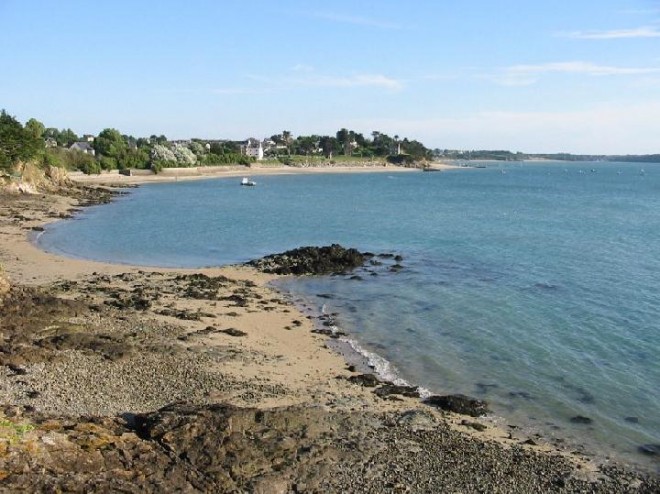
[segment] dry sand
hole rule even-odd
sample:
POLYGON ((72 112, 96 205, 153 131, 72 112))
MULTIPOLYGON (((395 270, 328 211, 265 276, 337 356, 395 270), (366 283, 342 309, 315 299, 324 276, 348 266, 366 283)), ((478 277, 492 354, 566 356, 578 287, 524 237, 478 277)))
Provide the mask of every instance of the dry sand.
MULTIPOLYGON (((110 185, 118 186, 160 182, 165 182, 219 178, 242 177, 246 176, 255 177, 267 175, 310 174, 345 173, 404 173, 419 172, 419 169, 402 167, 376 162, 372 164, 362 164, 358 165, 350 164, 341 164, 325 166, 293 166, 262 164, 256 163, 249 167, 241 166, 226 166, 164 169, 158 174, 140 173, 132 176, 122 175, 115 171, 102 173, 97 175, 87 175, 80 173, 74 173, 69 175, 71 179, 83 184, 110 185)), ((433 163, 432 168, 439 171, 458 168, 454 165, 439 163, 433 163)))

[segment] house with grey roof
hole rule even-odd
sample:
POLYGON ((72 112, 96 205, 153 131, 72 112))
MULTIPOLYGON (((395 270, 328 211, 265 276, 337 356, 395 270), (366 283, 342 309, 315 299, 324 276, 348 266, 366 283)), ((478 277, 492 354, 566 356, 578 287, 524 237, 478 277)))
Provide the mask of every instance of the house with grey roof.
POLYGON ((80 141, 78 142, 74 142, 69 148, 69 150, 76 151, 80 151, 86 154, 89 154, 93 156, 95 155, 95 151, 93 147, 91 146, 89 142, 84 141, 80 141))

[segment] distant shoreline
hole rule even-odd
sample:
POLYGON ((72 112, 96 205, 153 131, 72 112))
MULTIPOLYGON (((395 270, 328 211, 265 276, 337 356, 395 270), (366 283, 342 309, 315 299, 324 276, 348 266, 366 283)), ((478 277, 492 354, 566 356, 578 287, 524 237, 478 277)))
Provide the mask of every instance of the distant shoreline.
MULTIPOLYGON (((209 179, 214 178, 229 178, 249 176, 273 175, 308 174, 341 173, 393 173, 422 172, 420 168, 409 168, 387 164, 376 163, 365 165, 332 165, 301 167, 289 166, 275 166, 255 164, 249 167, 242 166, 178 168, 163 169, 158 175, 143 171, 138 171, 133 175, 123 175, 116 171, 106 172, 96 175, 86 175, 79 172, 69 173, 68 177, 76 182, 89 185, 112 185, 116 186, 152 183, 209 179)), ((461 168, 460 166, 444 163, 436 163, 431 167, 435 170, 448 170, 461 168)))

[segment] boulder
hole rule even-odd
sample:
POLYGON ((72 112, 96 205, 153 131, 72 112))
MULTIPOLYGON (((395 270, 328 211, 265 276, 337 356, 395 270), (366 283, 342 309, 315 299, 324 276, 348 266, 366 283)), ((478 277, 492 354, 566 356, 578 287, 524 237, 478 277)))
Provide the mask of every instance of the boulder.
POLYGON ((424 400, 424 403, 439 408, 443 410, 474 417, 485 415, 490 412, 487 402, 461 394, 453 395, 433 395, 424 400))
POLYGON ((417 387, 401 385, 389 384, 386 383, 375 390, 374 393, 380 397, 386 397, 392 395, 399 395, 409 397, 419 398, 420 396, 419 391, 417 387))
POLYGON ((350 376, 348 379, 351 383, 360 385, 366 387, 375 387, 382 383, 379 378, 373 374, 359 374, 361 375, 350 376))

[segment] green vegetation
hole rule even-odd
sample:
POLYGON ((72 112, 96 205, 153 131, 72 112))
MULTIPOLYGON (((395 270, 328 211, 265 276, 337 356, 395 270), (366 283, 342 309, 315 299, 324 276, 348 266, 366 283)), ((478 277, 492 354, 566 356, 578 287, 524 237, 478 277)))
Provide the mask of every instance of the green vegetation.
POLYGON ((5 417, 0 417, 0 439, 12 444, 18 441, 27 433, 35 429, 34 425, 27 423, 21 423, 15 422, 5 417))
POLYGON ((8 172, 19 162, 32 161, 44 166, 55 166, 91 174, 99 173, 103 170, 150 169, 157 173, 165 168, 180 167, 239 165, 249 166, 255 161, 259 146, 267 163, 297 166, 310 166, 363 160, 388 162, 396 165, 411 166, 433 159, 519 161, 528 159, 649 162, 660 162, 660 154, 641 156, 637 155, 621 156, 554 154, 528 154, 503 150, 480 150, 464 151, 435 149, 431 151, 418 141, 373 131, 368 138, 358 132, 344 128, 331 135, 302 135, 295 137, 287 129, 260 142, 255 139, 244 141, 194 139, 170 142, 164 135, 139 138, 122 134, 118 129, 106 128, 96 136, 79 137, 73 130, 48 127, 34 118, 30 119, 23 125, 3 109, 0 114, 0 171, 8 172))
POLYGON ((391 137, 381 132, 373 131, 370 138, 366 138, 360 133, 343 128, 330 136, 311 135, 294 137, 290 131, 285 131, 261 142, 254 139, 243 141, 194 139, 181 141, 170 141, 163 135, 152 135, 148 138, 136 138, 112 128, 103 129, 97 136, 80 137, 70 129, 59 129, 47 126, 32 117, 24 126, 3 110, 0 119, 0 167, 9 170, 18 162, 32 160, 43 166, 54 166, 91 174, 99 173, 103 170, 150 169, 157 173, 165 168, 180 167, 241 165, 250 166, 256 159, 257 149, 260 145, 265 159, 274 162, 297 166, 319 165, 344 161, 383 159, 393 163, 409 165, 415 162, 429 159, 432 153, 419 142, 397 136, 391 137))
POLYGON ((367 138, 362 134, 342 127, 334 136, 323 136, 315 135, 292 137, 291 132, 287 131, 271 136, 270 140, 274 145, 269 149, 265 151, 265 155, 274 157, 291 156, 302 156, 307 157, 322 156, 328 159, 333 159, 343 155, 353 158, 385 158, 402 154, 411 156, 407 161, 423 161, 431 158, 431 151, 418 141, 406 139, 400 139, 398 135, 391 137, 386 134, 376 131, 372 132, 372 139, 367 138))
POLYGON ((25 161, 36 158, 44 146, 43 141, 40 137, 36 136, 33 129, 24 127, 13 117, 2 110, 0 113, 0 170, 10 170, 13 165, 19 161, 25 161))

